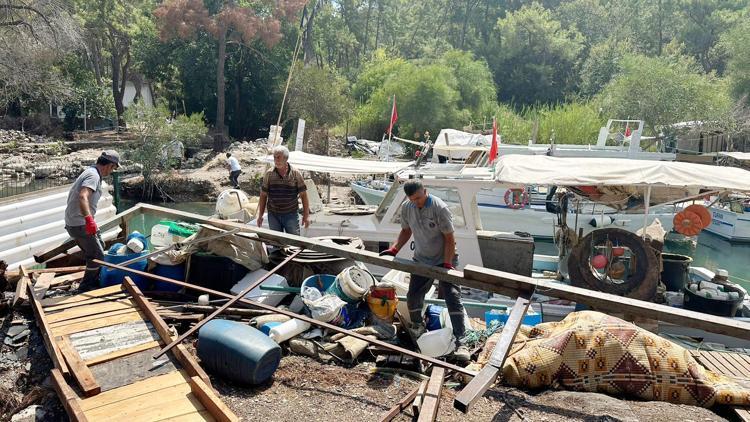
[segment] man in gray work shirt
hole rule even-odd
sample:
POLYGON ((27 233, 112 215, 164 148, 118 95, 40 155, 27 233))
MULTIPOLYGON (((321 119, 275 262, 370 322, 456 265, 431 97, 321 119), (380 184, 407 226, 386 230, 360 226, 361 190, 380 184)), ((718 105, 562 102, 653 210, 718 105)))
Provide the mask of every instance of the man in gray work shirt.
POLYGON ((99 264, 93 263, 94 259, 104 259, 104 245, 94 218, 97 209, 97 205, 102 193, 102 178, 110 175, 119 165, 120 158, 118 153, 113 150, 103 151, 98 158, 95 165, 84 170, 75 181, 69 192, 65 214, 65 227, 68 233, 75 241, 83 253, 86 263, 85 273, 80 286, 81 291, 90 290, 96 287, 100 268, 99 264))
MULTIPOLYGON (((455 250, 455 241, 452 215, 448 207, 441 199, 427 193, 420 181, 410 181, 404 184, 404 190, 409 201, 401 207, 401 230, 395 244, 379 255, 395 256, 402 247, 414 235, 414 260, 419 263, 451 269, 458 265, 458 257, 455 250)), ((471 354, 461 341, 465 334, 464 311, 460 296, 460 289, 451 283, 439 281, 439 290, 446 303, 449 313, 457 348, 454 353, 454 359, 468 363, 471 354)), ((407 294, 407 304, 412 324, 409 328, 410 333, 415 340, 425 332, 422 312, 426 295, 433 283, 433 279, 412 273, 407 294)))

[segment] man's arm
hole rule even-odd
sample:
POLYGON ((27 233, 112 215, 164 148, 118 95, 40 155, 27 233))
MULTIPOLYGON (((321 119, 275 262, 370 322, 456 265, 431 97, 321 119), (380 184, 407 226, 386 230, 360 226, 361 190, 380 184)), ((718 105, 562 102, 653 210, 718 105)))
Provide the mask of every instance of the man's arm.
POLYGON ((444 241, 444 263, 453 265, 453 260, 455 256, 455 249, 456 245, 454 233, 450 232, 451 233, 443 233, 444 241))
POLYGON ((300 197, 302 201, 303 211, 303 213, 302 222, 305 228, 309 227, 310 222, 309 217, 310 212, 308 196, 306 191, 300 193, 300 197))
POLYGON ((79 208, 83 217, 85 217, 91 215, 90 207, 89 202, 91 195, 94 191, 87 187, 82 187, 80 191, 78 196, 79 204, 79 208))
POLYGON ((256 218, 257 226, 261 228, 263 221, 263 216, 265 212, 267 197, 267 193, 261 190, 258 207, 256 213, 256 218))
POLYGON ((391 247, 399 250, 408 242, 412 235, 412 231, 411 228, 402 228, 397 238, 396 243, 391 247))

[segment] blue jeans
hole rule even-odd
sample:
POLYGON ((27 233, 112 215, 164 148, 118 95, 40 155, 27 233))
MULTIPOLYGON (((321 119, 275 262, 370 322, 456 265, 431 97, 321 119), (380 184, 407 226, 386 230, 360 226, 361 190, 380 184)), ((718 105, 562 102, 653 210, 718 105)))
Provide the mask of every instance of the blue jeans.
POLYGON ((277 214, 268 212, 268 222, 270 230, 285 232, 289 234, 300 235, 300 231, 299 214, 296 212, 281 214, 277 214))

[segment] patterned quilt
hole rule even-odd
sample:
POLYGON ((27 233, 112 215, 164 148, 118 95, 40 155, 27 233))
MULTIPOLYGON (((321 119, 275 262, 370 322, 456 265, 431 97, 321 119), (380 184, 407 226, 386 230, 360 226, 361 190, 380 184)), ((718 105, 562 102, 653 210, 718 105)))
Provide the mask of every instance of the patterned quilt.
POLYGON ((739 380, 732 380, 704 369, 690 354, 688 350, 626 321, 599 312, 583 311, 569 314, 563 321, 541 324, 534 327, 522 326, 503 369, 504 383, 523 388, 563 388, 578 391, 594 392, 708 407, 718 404, 735 405, 750 405, 750 389, 739 380))

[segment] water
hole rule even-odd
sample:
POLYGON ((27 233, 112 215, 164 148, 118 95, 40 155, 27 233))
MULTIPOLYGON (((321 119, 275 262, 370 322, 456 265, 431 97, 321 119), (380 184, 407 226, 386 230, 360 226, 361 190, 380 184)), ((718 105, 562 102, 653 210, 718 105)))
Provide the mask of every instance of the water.
MULTIPOLYGON (((750 291, 750 243, 732 243, 708 232, 704 232, 699 235, 697 245, 693 247, 684 243, 667 242, 665 246, 665 252, 675 253, 689 256, 693 258, 693 266, 705 267, 712 271, 722 268, 729 272, 731 280, 741 284, 750 291)), ((191 212, 202 215, 209 216, 214 212, 215 203, 206 202, 162 203, 158 202, 153 204, 162 207, 191 212)), ((137 217, 129 223, 138 231, 146 234, 150 233, 151 227, 157 223, 161 218, 151 215, 137 217)), ((535 241, 535 253, 549 255, 557 255, 556 245, 549 241, 535 241)), ((134 206, 136 201, 123 201, 123 209, 134 206)))

